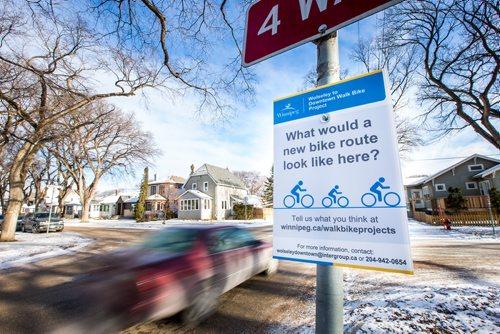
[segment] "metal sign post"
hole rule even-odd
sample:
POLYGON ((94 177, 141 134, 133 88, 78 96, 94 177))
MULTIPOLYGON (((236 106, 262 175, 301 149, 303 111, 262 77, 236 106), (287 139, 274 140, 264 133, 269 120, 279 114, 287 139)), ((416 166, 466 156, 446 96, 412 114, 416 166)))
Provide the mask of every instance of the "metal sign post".
MULTIPOLYGON (((343 281, 343 268, 329 265, 317 264, 316 273, 316 333, 321 334, 333 333, 331 334, 343 333, 343 302, 344 298, 343 281)), ((340 70, 337 32, 335 32, 317 41, 317 85, 319 86, 338 81, 340 76, 340 70)))

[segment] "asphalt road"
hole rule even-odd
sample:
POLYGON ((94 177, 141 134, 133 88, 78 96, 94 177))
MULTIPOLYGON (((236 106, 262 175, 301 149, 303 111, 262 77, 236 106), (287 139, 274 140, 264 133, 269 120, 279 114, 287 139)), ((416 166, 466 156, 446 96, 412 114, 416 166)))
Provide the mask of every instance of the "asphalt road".
MULTIPOLYGON (((77 276, 87 272, 95 267, 95 256, 105 251, 124 246, 145 236, 146 231, 133 229, 103 229, 71 228, 66 229, 96 239, 95 244, 76 254, 56 257, 21 267, 0 271, 0 333, 51 333, 62 325, 69 324, 80 318, 80 315, 97 310, 96 305, 87 305, 83 303, 85 292, 73 279, 77 276)), ((176 317, 153 322, 138 324, 124 330, 126 334, 139 333, 295 333, 297 328, 314 322, 315 266, 306 264, 282 261, 278 274, 271 277, 257 276, 223 295, 217 313, 195 329, 185 328, 176 317)), ((435 276, 451 275, 467 280, 480 280, 488 284, 498 280, 500 264, 500 243, 491 243, 432 240, 416 240, 412 245, 416 274, 412 279, 431 279, 435 276)), ((254 231, 262 238, 267 239, 271 237, 270 227, 254 231)))

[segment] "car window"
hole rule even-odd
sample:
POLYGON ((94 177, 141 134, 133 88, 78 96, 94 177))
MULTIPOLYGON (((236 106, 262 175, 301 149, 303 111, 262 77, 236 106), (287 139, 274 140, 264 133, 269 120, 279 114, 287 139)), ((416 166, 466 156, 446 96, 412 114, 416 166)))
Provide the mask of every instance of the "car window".
POLYGON ((174 253, 179 252, 184 252, 192 248, 196 240, 199 232, 193 229, 173 228, 167 228, 159 233, 152 236, 139 245, 144 248, 158 250, 166 252, 170 252, 174 253))
POLYGON ((42 218, 47 218, 49 217, 49 213, 36 213, 35 216, 35 218, 39 219, 42 218))
POLYGON ((222 229, 213 231, 210 235, 210 252, 215 253, 235 249, 255 244, 257 241, 248 231, 241 229, 222 229))

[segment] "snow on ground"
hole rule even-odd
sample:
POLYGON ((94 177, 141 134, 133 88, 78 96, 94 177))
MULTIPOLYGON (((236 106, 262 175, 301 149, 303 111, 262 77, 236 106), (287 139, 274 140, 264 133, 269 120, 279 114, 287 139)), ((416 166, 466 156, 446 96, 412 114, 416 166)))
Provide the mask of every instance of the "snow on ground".
POLYGON ((411 240, 426 239, 437 239, 460 240, 477 240, 482 242, 487 241, 499 241, 500 237, 500 233, 498 225, 495 230, 497 238, 494 238, 493 233, 493 228, 490 226, 452 226, 452 230, 447 230, 440 226, 434 226, 422 223, 412 219, 409 219, 409 226, 410 238, 411 240))
POLYGON ((46 233, 37 234, 16 232, 16 242, 0 243, 0 270, 6 268, 18 266, 43 259, 57 256, 77 251, 91 244, 93 240, 81 237, 79 234, 70 232, 46 233))
POLYGON ((78 220, 65 220, 65 226, 83 227, 96 228, 94 227, 105 228, 122 228, 145 229, 161 229, 173 225, 197 224, 228 225, 235 225, 243 227, 259 226, 272 225, 272 222, 264 220, 251 220, 247 221, 239 220, 226 220, 222 222, 218 221, 207 221, 185 220, 168 220, 164 222, 162 220, 143 222, 139 223, 132 219, 121 219, 119 220, 93 220, 86 223, 82 223, 78 220))
MULTIPOLYGON (((430 279, 424 279, 417 274, 411 276, 344 268, 345 294, 344 301, 344 333, 500 333, 500 279, 486 284, 481 280, 473 281, 447 276, 437 276, 430 279)), ((70 232, 44 234, 16 233, 17 242, 7 243, 0 243, 0 269, 21 265, 42 259, 76 251, 90 244, 91 240, 70 232)), ((430 226, 410 219, 409 226, 411 240, 426 239, 435 239, 458 240, 469 242, 499 242, 492 236, 492 227, 452 227, 451 232, 439 226, 430 226)), ((98 227, 121 228, 160 229, 172 225, 191 223, 201 223, 194 221, 167 221, 164 225, 162 221, 138 223, 132 220, 98 220, 88 223, 82 223, 75 221, 68 221, 65 225, 92 228, 98 227)), ((256 225, 271 225, 265 221, 225 221, 224 224, 231 224, 249 227, 256 225)), ((314 320, 314 300, 310 300, 303 316, 314 320)), ((297 333, 314 333, 314 322, 297 328, 297 333)))
POLYGON ((393 279, 389 280, 379 275, 373 275, 367 282, 351 281, 356 278, 352 272, 348 272, 346 276, 348 283, 364 286, 365 291, 358 296, 355 287, 347 285, 346 290, 344 321, 344 333, 351 333, 498 333, 500 326, 500 306, 498 298, 499 288, 480 286, 473 282, 466 284, 457 285, 453 282, 436 279, 431 282, 427 281, 420 284, 410 284, 393 279))

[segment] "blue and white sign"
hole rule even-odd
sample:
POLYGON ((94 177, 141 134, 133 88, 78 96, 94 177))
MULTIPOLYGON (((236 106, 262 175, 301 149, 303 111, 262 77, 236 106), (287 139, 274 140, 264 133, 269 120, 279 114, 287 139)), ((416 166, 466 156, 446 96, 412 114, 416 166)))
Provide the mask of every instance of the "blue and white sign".
POLYGON ((274 212, 273 253, 275 258, 289 260, 407 273, 413 273, 405 201, 390 94, 385 73, 378 71, 366 75, 324 86, 274 101, 274 212))

